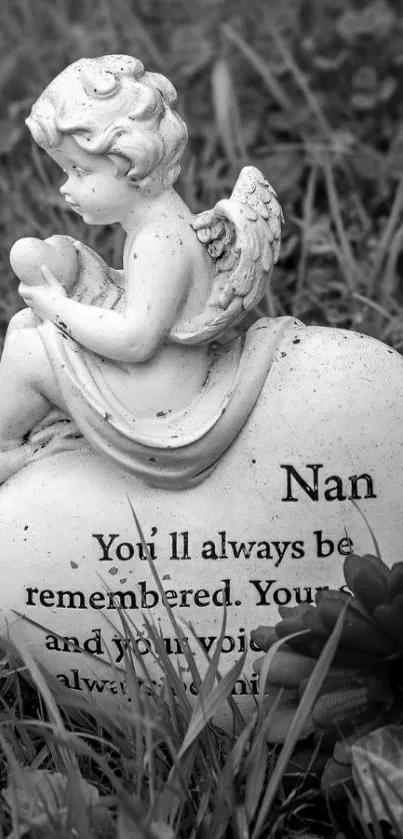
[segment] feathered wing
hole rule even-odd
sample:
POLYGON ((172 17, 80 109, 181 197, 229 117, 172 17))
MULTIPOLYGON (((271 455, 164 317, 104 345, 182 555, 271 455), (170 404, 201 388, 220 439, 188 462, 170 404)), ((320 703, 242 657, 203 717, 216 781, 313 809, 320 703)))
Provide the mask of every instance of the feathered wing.
POLYGON ((181 324, 169 334, 172 341, 189 344, 208 342, 220 337, 225 331, 238 324, 249 311, 256 306, 263 295, 280 251, 282 212, 275 192, 264 176, 257 168, 250 166, 242 169, 230 198, 219 201, 213 209, 200 213, 193 222, 193 227, 200 241, 214 260, 215 278, 213 289, 203 314, 188 322, 181 324))

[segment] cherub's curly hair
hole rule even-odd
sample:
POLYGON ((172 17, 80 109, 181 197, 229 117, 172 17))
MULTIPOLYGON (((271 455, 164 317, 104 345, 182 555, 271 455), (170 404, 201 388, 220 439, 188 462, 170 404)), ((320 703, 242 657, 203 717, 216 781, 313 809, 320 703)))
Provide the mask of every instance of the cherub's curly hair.
POLYGON ((115 164, 115 175, 126 177, 137 187, 146 191, 153 191, 156 187, 165 188, 174 183, 180 173, 180 162, 187 140, 187 128, 176 110, 177 93, 170 81, 158 73, 146 72, 140 60, 127 56, 113 55, 76 61, 59 74, 47 87, 33 106, 26 123, 35 141, 46 150, 59 147, 64 134, 71 135, 80 147, 91 153, 108 155, 115 164))

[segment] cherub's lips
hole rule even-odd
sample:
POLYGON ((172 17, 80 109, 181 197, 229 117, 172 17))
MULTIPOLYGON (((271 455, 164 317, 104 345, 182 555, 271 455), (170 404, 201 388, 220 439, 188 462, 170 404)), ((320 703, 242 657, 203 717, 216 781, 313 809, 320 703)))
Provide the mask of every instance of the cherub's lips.
POLYGON ((71 199, 66 197, 65 196, 65 201, 71 208, 77 212, 81 212, 81 209, 79 205, 71 199))

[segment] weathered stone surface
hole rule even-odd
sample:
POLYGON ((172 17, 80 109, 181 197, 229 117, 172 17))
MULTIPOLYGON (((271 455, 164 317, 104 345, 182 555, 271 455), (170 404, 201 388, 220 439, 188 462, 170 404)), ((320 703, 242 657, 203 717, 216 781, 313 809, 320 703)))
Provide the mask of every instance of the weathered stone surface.
MULTIPOLYGON (((388 564, 401 557, 403 545, 403 446, 401 421, 403 414, 403 361, 399 355, 377 341, 353 333, 312 327, 285 334, 254 412, 237 439, 209 478, 196 487, 178 492, 153 488, 113 467, 84 444, 81 450, 56 454, 30 464, 0 489, 0 540, 2 551, 1 629, 16 623, 37 657, 67 685, 75 690, 115 688, 116 674, 108 665, 109 655, 115 665, 122 666, 122 647, 111 623, 121 632, 116 604, 137 627, 138 649, 157 674, 147 642, 142 636, 145 615, 160 626, 172 658, 178 651, 162 602, 141 547, 129 503, 133 504, 175 617, 192 622, 207 651, 213 653, 226 605, 228 621, 222 656, 223 672, 248 646, 250 629, 275 620, 278 606, 311 600, 319 586, 341 586, 343 556, 352 548, 359 553, 374 551, 368 523, 379 543, 383 558, 388 564), (43 632, 15 616, 16 611, 46 627, 43 632), (70 648, 76 642, 98 657, 91 658, 70 648)), ((239 694, 255 692, 258 684, 249 667, 255 653, 250 649, 244 675, 235 688, 239 694)), ((184 672, 189 691, 193 691, 189 674, 184 672)))

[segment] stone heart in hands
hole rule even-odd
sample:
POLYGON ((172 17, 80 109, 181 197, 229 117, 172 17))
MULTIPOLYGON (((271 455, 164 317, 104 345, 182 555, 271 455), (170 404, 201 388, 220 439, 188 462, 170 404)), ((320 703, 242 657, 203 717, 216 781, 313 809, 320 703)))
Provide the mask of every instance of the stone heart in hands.
POLYGON ((41 265, 46 265, 52 272, 68 293, 73 287, 77 277, 79 262, 77 252, 72 242, 68 237, 55 235, 43 241, 34 237, 20 238, 13 246, 10 253, 10 259, 11 267, 22 283, 29 285, 43 285, 44 281, 41 270, 41 265))

